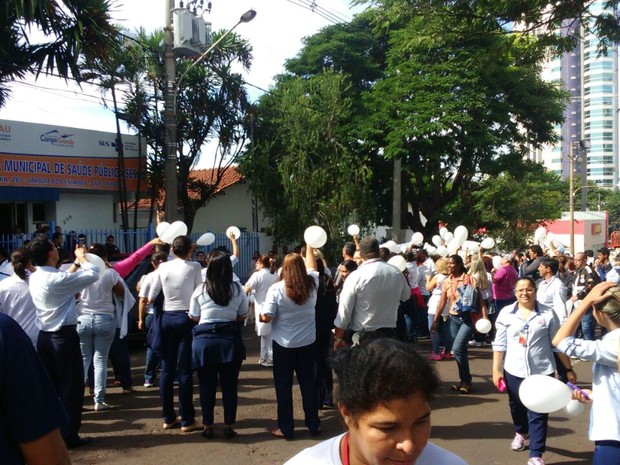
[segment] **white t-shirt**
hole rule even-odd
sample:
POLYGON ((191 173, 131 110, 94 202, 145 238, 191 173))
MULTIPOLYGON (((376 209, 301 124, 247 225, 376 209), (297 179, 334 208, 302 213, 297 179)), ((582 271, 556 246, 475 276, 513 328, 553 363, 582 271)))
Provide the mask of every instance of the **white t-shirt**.
POLYGON ((148 295, 148 301, 154 301, 158 295, 160 291, 164 291, 164 311, 188 311, 191 297, 195 289, 202 283, 201 274, 201 268, 198 263, 178 258, 174 260, 162 263, 158 268, 148 295))
POLYGON ((251 275, 245 285, 255 291, 254 297, 256 306, 260 308, 260 307, 265 300, 269 287, 274 284, 280 279, 277 273, 271 273, 268 269, 262 268, 251 275))
MULTIPOLYGON (((339 451, 341 439, 345 434, 341 434, 304 450, 289 460, 283 465, 342 465, 339 451)), ((452 453, 433 444, 429 442, 414 465, 468 465, 464 460, 452 453)))
POLYGON ((19 276, 14 274, 0 282, 0 312, 12 317, 22 328, 29 336, 35 346, 38 338, 39 330, 36 325, 36 310, 32 300, 27 282, 22 280, 19 276))
POLYGON ((94 283, 84 289, 81 293, 80 299, 77 310, 79 315, 91 315, 98 314, 115 315, 115 308, 112 296, 112 289, 118 283, 121 278, 117 272, 111 268, 106 268, 100 275, 99 279, 94 283))

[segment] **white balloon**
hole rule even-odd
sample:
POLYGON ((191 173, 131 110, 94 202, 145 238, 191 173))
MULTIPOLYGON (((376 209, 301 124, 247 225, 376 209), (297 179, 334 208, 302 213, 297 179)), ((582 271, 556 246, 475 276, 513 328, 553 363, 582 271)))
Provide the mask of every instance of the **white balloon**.
POLYGON ((327 239, 327 235, 324 229, 319 226, 314 225, 307 228, 304 233, 304 239, 306 243, 313 248, 320 248, 326 243, 327 239))
POLYGON ((157 225, 156 230, 158 237, 162 238, 161 237, 170 224, 170 223, 163 221, 165 222, 161 222, 157 225))
POLYGON ((490 332, 492 328, 492 324, 489 319, 485 319, 483 318, 478 320, 475 325, 476 330, 480 333, 485 334, 489 333, 490 332))
POLYGON ((432 238, 432 242, 435 246, 436 247, 440 247, 442 244, 442 240, 440 236, 438 235, 434 235, 432 238))
POLYGON ((168 226, 160 237, 163 242, 170 244, 173 242, 176 237, 186 235, 188 230, 187 225, 182 221, 175 221, 168 226))
POLYGON ((501 257, 496 255, 492 257, 493 268, 494 267, 497 271, 501 266, 501 257))
POLYGON ((444 237, 445 235, 448 231, 448 229, 444 227, 443 227, 439 229, 439 234, 442 239, 446 239, 444 237))
POLYGON ((354 236, 358 235, 360 233, 360 229, 358 225, 354 224, 350 224, 352 225, 349 225, 347 231, 349 235, 354 236))
POLYGON ((478 253, 480 248, 479 244, 473 244, 469 246, 469 249, 470 255, 476 254, 478 253))
POLYGON ((101 275, 106 268, 106 265, 103 259, 97 255, 90 253, 86 253, 85 256, 88 262, 98 267, 99 269, 99 275, 101 275))
POLYGON ((212 232, 207 232, 202 235, 196 242, 197 245, 202 246, 207 246, 213 244, 215 241, 215 236, 212 232))
POLYGON ((493 238, 487 237, 480 243, 480 247, 484 249, 491 249, 495 246, 495 242, 493 238))
POLYGON ((561 381, 546 375, 533 375, 526 378, 521 384, 519 391, 519 396, 523 404, 530 410, 539 413, 549 413, 554 412, 563 408, 569 403, 572 398, 572 392, 570 388, 561 381))
POLYGON ((240 237, 241 233, 239 228, 235 226, 230 226, 226 231, 226 235, 229 239, 232 233, 235 237, 237 239, 240 237))
POLYGON ((462 245, 467 239, 468 235, 468 231, 466 227, 461 225, 454 229, 454 237, 458 238, 462 245))
POLYGON ((412 235, 411 242, 412 244, 417 246, 418 245, 422 244, 423 240, 424 242, 424 237, 422 233, 418 232, 416 232, 412 235))
POLYGON ((575 399, 571 399, 568 404, 564 407, 564 411, 568 416, 575 417, 580 415, 584 412, 585 408, 584 404, 575 399))
POLYGON ((438 254, 438 250, 437 248, 433 246, 430 246, 426 249, 429 256, 433 256, 438 254))
POLYGON ((391 264, 397 268, 402 272, 406 269, 407 265, 407 263, 405 259, 402 255, 395 255, 389 259, 387 263, 391 264))
POLYGON ((437 252, 441 257, 445 257, 449 254, 448 250, 444 245, 437 247, 437 252))
POLYGON ((458 238, 454 237, 448 242, 447 247, 449 254, 455 254, 457 250, 461 245, 458 238))
POLYGON ((447 243, 449 243, 454 237, 453 233, 452 233, 448 231, 442 236, 443 240, 447 243))
POLYGON ((542 226, 541 226, 537 228, 534 234, 534 238, 536 241, 540 241, 544 239, 547 233, 546 229, 542 226))
POLYGON ((555 234, 552 232, 548 232, 546 235, 546 239, 551 242, 553 242, 555 239, 555 234))

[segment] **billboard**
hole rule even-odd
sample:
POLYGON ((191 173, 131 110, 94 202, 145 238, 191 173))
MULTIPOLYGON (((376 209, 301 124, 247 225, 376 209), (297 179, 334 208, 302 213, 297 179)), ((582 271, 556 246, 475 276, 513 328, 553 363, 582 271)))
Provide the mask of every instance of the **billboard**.
POLYGON ((135 136, 123 135, 124 166, 119 168, 116 134, 104 132, 14 121, 0 120, 0 187, 47 187, 67 189, 118 191, 120 174, 124 173, 128 191, 136 190, 139 173, 139 138, 135 136))

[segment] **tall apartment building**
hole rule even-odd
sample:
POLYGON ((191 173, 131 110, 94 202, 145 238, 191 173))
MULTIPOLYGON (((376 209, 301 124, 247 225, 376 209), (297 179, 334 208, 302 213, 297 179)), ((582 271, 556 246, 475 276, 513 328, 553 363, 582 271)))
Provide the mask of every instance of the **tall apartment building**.
MULTIPOLYGON (((533 158, 542 163, 549 169, 565 178, 569 178, 570 154, 570 144, 575 142, 575 178, 586 176, 588 182, 593 182, 602 187, 615 188, 620 180, 619 165, 620 152, 618 132, 618 111, 619 107, 618 90, 619 77, 618 66, 618 47, 609 48, 607 56, 598 56, 598 39, 590 34, 586 34, 574 50, 547 63, 543 72, 544 79, 563 82, 566 89, 570 92, 571 100, 566 109, 564 124, 556 128, 561 135, 561 142, 532 154, 533 158), (578 150, 578 141, 587 140, 592 144, 588 150, 578 150)), ((591 7, 591 13, 598 14, 603 11, 603 1, 595 1, 591 7)))

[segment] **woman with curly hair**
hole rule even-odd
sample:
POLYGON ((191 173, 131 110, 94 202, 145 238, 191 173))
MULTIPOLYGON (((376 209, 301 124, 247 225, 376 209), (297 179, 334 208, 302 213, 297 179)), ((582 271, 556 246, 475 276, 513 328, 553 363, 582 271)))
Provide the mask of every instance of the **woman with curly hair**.
POLYGON ((278 428, 271 433, 275 436, 291 439, 294 431, 293 404, 292 396, 293 374, 296 373, 301 392, 306 426, 312 435, 318 435, 320 431, 314 372, 314 345, 316 338, 315 308, 319 276, 313 248, 306 244, 305 264, 301 255, 292 253, 285 256, 281 272, 281 280, 270 287, 259 317, 261 322, 272 322, 273 356, 273 373, 277 404, 278 428))

